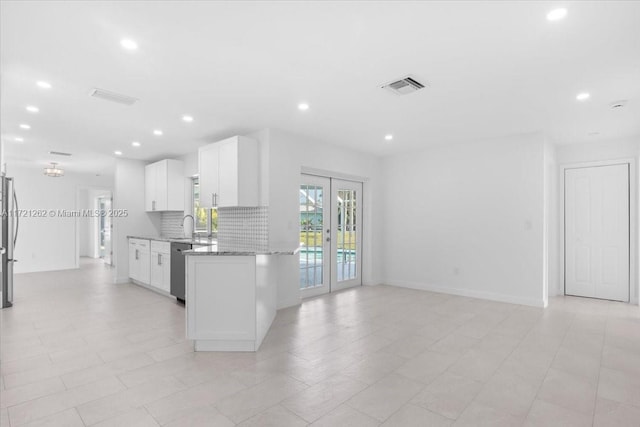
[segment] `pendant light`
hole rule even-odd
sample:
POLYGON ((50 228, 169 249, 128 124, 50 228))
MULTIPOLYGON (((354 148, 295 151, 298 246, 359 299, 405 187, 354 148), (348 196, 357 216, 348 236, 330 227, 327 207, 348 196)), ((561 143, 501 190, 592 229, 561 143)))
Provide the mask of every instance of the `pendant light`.
POLYGON ((51 162, 51 167, 48 167, 44 168, 44 175, 52 177, 60 177, 64 175, 64 170, 60 168, 56 167, 58 163, 54 162, 51 162))

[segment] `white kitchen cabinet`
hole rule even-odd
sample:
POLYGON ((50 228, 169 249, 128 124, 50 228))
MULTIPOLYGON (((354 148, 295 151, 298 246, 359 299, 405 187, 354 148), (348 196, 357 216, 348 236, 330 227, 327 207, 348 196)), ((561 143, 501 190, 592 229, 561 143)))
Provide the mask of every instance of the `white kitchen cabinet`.
POLYGON ((185 187, 184 182, 184 166, 182 161, 170 159, 166 159, 161 161, 147 165, 145 168, 145 209, 147 212, 156 211, 184 211, 184 191, 185 187))
POLYGON ((199 167, 200 207, 250 207, 259 205, 258 158, 258 144, 256 140, 241 136, 237 136, 204 146, 199 149, 199 167))
POLYGON ((268 331, 276 315, 277 274, 275 256, 270 255, 212 256, 187 254, 186 279, 186 304, 187 338, 194 341, 195 351, 257 351, 268 331))
POLYGON ((150 285, 155 288, 164 292, 170 293, 170 242, 155 241, 151 241, 150 260, 150 285))
POLYGON ((145 239, 135 239, 131 238, 129 241, 129 277, 138 282, 149 285, 150 281, 150 241, 145 239))

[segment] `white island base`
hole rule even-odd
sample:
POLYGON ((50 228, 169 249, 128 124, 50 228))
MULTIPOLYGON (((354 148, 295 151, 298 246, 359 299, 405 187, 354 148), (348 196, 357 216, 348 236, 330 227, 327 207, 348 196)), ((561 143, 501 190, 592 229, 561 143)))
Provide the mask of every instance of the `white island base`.
POLYGON ((276 255, 186 255, 186 312, 187 338, 194 341, 195 351, 257 351, 275 318, 276 310, 276 255))

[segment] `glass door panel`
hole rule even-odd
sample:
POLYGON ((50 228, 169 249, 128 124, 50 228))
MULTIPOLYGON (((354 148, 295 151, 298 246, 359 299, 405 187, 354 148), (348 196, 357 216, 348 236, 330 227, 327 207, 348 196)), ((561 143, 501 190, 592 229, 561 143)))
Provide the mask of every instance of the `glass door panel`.
POLYGON ((361 271, 361 244, 362 234, 361 229, 362 219, 362 183, 331 179, 332 191, 332 279, 331 290, 337 290, 362 284, 361 271))
POLYGON ((299 192, 300 222, 300 250, 299 254, 300 266, 300 287, 303 297, 313 296, 329 292, 330 281, 328 272, 330 265, 328 255, 331 248, 329 236, 330 232, 330 208, 329 204, 330 196, 330 180, 326 178, 302 175, 302 181, 299 192))

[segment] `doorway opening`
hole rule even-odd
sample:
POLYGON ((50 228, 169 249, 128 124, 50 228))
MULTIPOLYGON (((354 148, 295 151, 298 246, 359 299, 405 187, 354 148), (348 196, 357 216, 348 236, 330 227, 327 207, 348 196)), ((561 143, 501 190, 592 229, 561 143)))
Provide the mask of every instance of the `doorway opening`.
POLYGON ((77 261, 76 267, 80 267, 81 259, 90 259, 102 260, 105 265, 112 266, 112 242, 113 228, 111 211, 112 209, 112 194, 111 190, 95 188, 79 188, 77 194, 77 207, 79 214, 76 220, 76 235, 77 243, 76 247, 77 261))
POLYGON ((310 297, 362 284, 362 269, 361 265, 362 253, 362 182, 357 182, 303 174, 299 192, 300 220, 300 287, 303 297, 310 297))
POLYGON ((99 196, 97 199, 98 211, 100 214, 97 225, 98 231, 97 253, 99 258, 103 259, 104 263, 111 266, 112 260, 112 246, 111 242, 112 238, 112 222, 110 212, 112 208, 112 199, 111 194, 107 196, 99 196))

